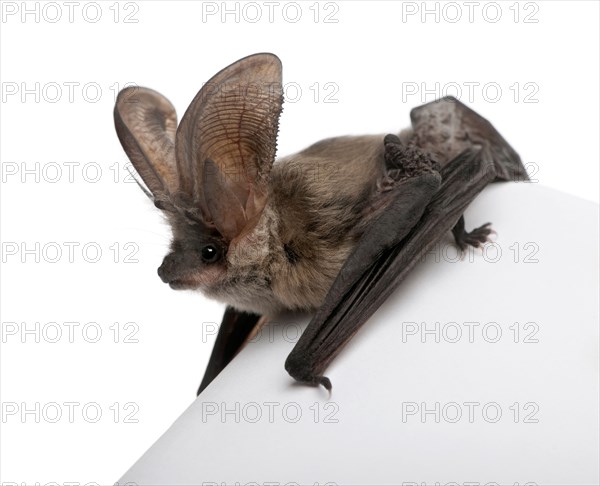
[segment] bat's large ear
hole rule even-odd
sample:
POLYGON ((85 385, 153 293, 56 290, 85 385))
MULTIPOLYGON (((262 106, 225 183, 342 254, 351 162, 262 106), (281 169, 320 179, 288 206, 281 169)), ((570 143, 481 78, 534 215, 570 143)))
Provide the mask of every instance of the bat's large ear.
POLYGON ((152 193, 156 206, 162 209, 169 209, 170 203, 170 196, 176 189, 178 184, 175 154, 175 139, 177 123, 176 111, 169 101, 157 92, 150 89, 137 87, 131 87, 123 90, 118 95, 114 111, 115 126, 120 141, 126 153, 144 182, 152 193))
POLYGON ((176 141, 176 156, 179 175, 180 196, 191 197, 190 203, 195 207, 199 207, 206 223, 213 224, 226 239, 232 240, 249 231, 257 222, 266 204, 269 174, 275 157, 279 115, 282 109, 281 61, 273 54, 264 53, 243 58, 222 70, 203 86, 186 111, 177 130, 176 141))

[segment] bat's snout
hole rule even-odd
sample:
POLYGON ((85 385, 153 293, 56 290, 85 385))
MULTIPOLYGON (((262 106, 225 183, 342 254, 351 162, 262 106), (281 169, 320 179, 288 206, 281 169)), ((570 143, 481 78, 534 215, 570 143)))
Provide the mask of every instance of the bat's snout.
POLYGON ((168 284, 172 289, 179 290, 195 290, 217 284, 226 276, 226 271, 222 265, 214 264, 207 264, 203 262, 200 252, 189 250, 175 250, 165 256, 163 262, 157 270, 158 275, 163 282, 168 284))
POLYGON ((189 262, 184 261, 183 255, 176 253, 169 253, 164 259, 157 272, 162 281, 169 284, 171 288, 176 289, 190 288, 194 283, 188 278, 189 268, 189 262))
POLYGON ((164 259, 161 265, 157 270, 158 275, 164 283, 168 283, 174 279, 174 267, 176 266, 176 262, 173 254, 168 254, 164 259))

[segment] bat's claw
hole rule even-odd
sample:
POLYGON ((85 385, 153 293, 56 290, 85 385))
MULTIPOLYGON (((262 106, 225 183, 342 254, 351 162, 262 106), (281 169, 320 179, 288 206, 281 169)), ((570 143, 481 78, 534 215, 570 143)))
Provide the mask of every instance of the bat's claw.
POLYGON ((495 234, 491 227, 491 223, 487 223, 479 227, 466 234, 466 242, 470 245, 475 247, 479 247, 488 242, 492 241, 490 237, 491 234, 495 234))
POLYGON ((323 386, 327 391, 331 392, 332 386, 330 379, 325 376, 315 374, 306 358, 296 356, 292 353, 288 357, 285 363, 285 368, 288 372, 297 382, 312 386, 323 386))
POLYGON ((319 381, 319 384, 323 386, 327 391, 331 392, 332 388, 332 386, 331 382, 329 378, 325 376, 319 376, 321 377, 317 377, 319 381))
POLYGON ((456 237, 456 242, 461 251, 465 252, 469 245, 475 248, 482 247, 484 243, 492 242, 490 235, 497 233, 491 228, 491 223, 487 223, 469 232, 464 232, 456 237))

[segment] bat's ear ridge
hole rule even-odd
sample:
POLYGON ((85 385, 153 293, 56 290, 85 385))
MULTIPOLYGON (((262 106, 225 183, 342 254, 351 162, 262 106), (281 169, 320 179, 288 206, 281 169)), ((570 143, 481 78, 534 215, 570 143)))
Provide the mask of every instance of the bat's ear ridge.
POLYGON ((150 191, 158 208, 162 204, 167 204, 168 196, 177 186, 177 174, 175 154, 175 138, 177 123, 176 111, 172 104, 161 94, 151 89, 135 86, 122 89, 117 97, 113 114, 118 137, 127 155, 138 173, 150 191))
POLYGON ((281 62, 277 56, 269 53, 260 53, 243 58, 223 69, 209 80, 197 94, 183 116, 175 137, 175 148, 180 190, 191 195, 201 206, 202 213, 209 215, 216 226, 226 232, 229 239, 233 231, 246 231, 248 223, 257 221, 266 204, 270 171, 275 158, 278 124, 283 102, 281 62))
POLYGON ((207 220, 214 225, 224 238, 230 241, 241 233, 247 222, 246 214, 242 203, 235 194, 233 184, 211 159, 207 159, 204 165, 202 200, 199 205, 204 205, 207 220))
POLYGON ((267 194, 259 191, 251 184, 246 200, 240 199, 240 195, 235 182, 222 171, 212 160, 208 159, 205 163, 204 169, 202 199, 200 203, 196 202, 195 207, 204 208, 203 220, 218 230, 225 239, 229 241, 238 240, 248 233, 254 228, 261 216, 267 200, 267 194))

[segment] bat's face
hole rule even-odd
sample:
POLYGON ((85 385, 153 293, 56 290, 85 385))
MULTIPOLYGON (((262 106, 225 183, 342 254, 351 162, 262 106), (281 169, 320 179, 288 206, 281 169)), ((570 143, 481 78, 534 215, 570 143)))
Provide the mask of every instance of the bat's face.
POLYGON ((281 307, 273 294, 271 284, 273 272, 277 272, 277 266, 272 264, 274 243, 274 231, 277 226, 274 222, 276 217, 271 209, 267 209, 252 230, 232 240, 224 236, 215 228, 205 224, 187 212, 166 213, 172 229, 173 237, 170 247, 170 253, 166 255, 158 271, 159 277, 173 289, 200 291, 206 296, 239 308, 259 313, 265 313, 281 307))
POLYGON ((147 194, 158 208, 165 211, 173 231, 171 250, 158 270, 161 279, 175 289, 197 289, 218 297, 234 289, 250 287, 257 288, 255 275, 245 269, 240 278, 239 268, 255 267, 254 262, 262 260, 263 252, 240 253, 239 248, 249 248, 248 236, 254 234, 267 204, 269 175, 275 158, 278 123, 283 101, 281 62, 273 54, 263 53, 241 59, 214 75, 196 95, 178 125, 175 108, 164 96, 148 88, 130 87, 119 92, 114 112, 117 134, 125 151, 147 188, 147 194))
POLYGON ((162 281, 169 284, 174 290, 207 290, 215 287, 225 281, 227 272, 226 257, 229 245, 218 232, 205 226, 199 222, 189 220, 184 217, 178 215, 170 217, 173 234, 173 239, 171 245, 171 252, 165 256, 162 264, 158 269, 158 274, 162 281))

